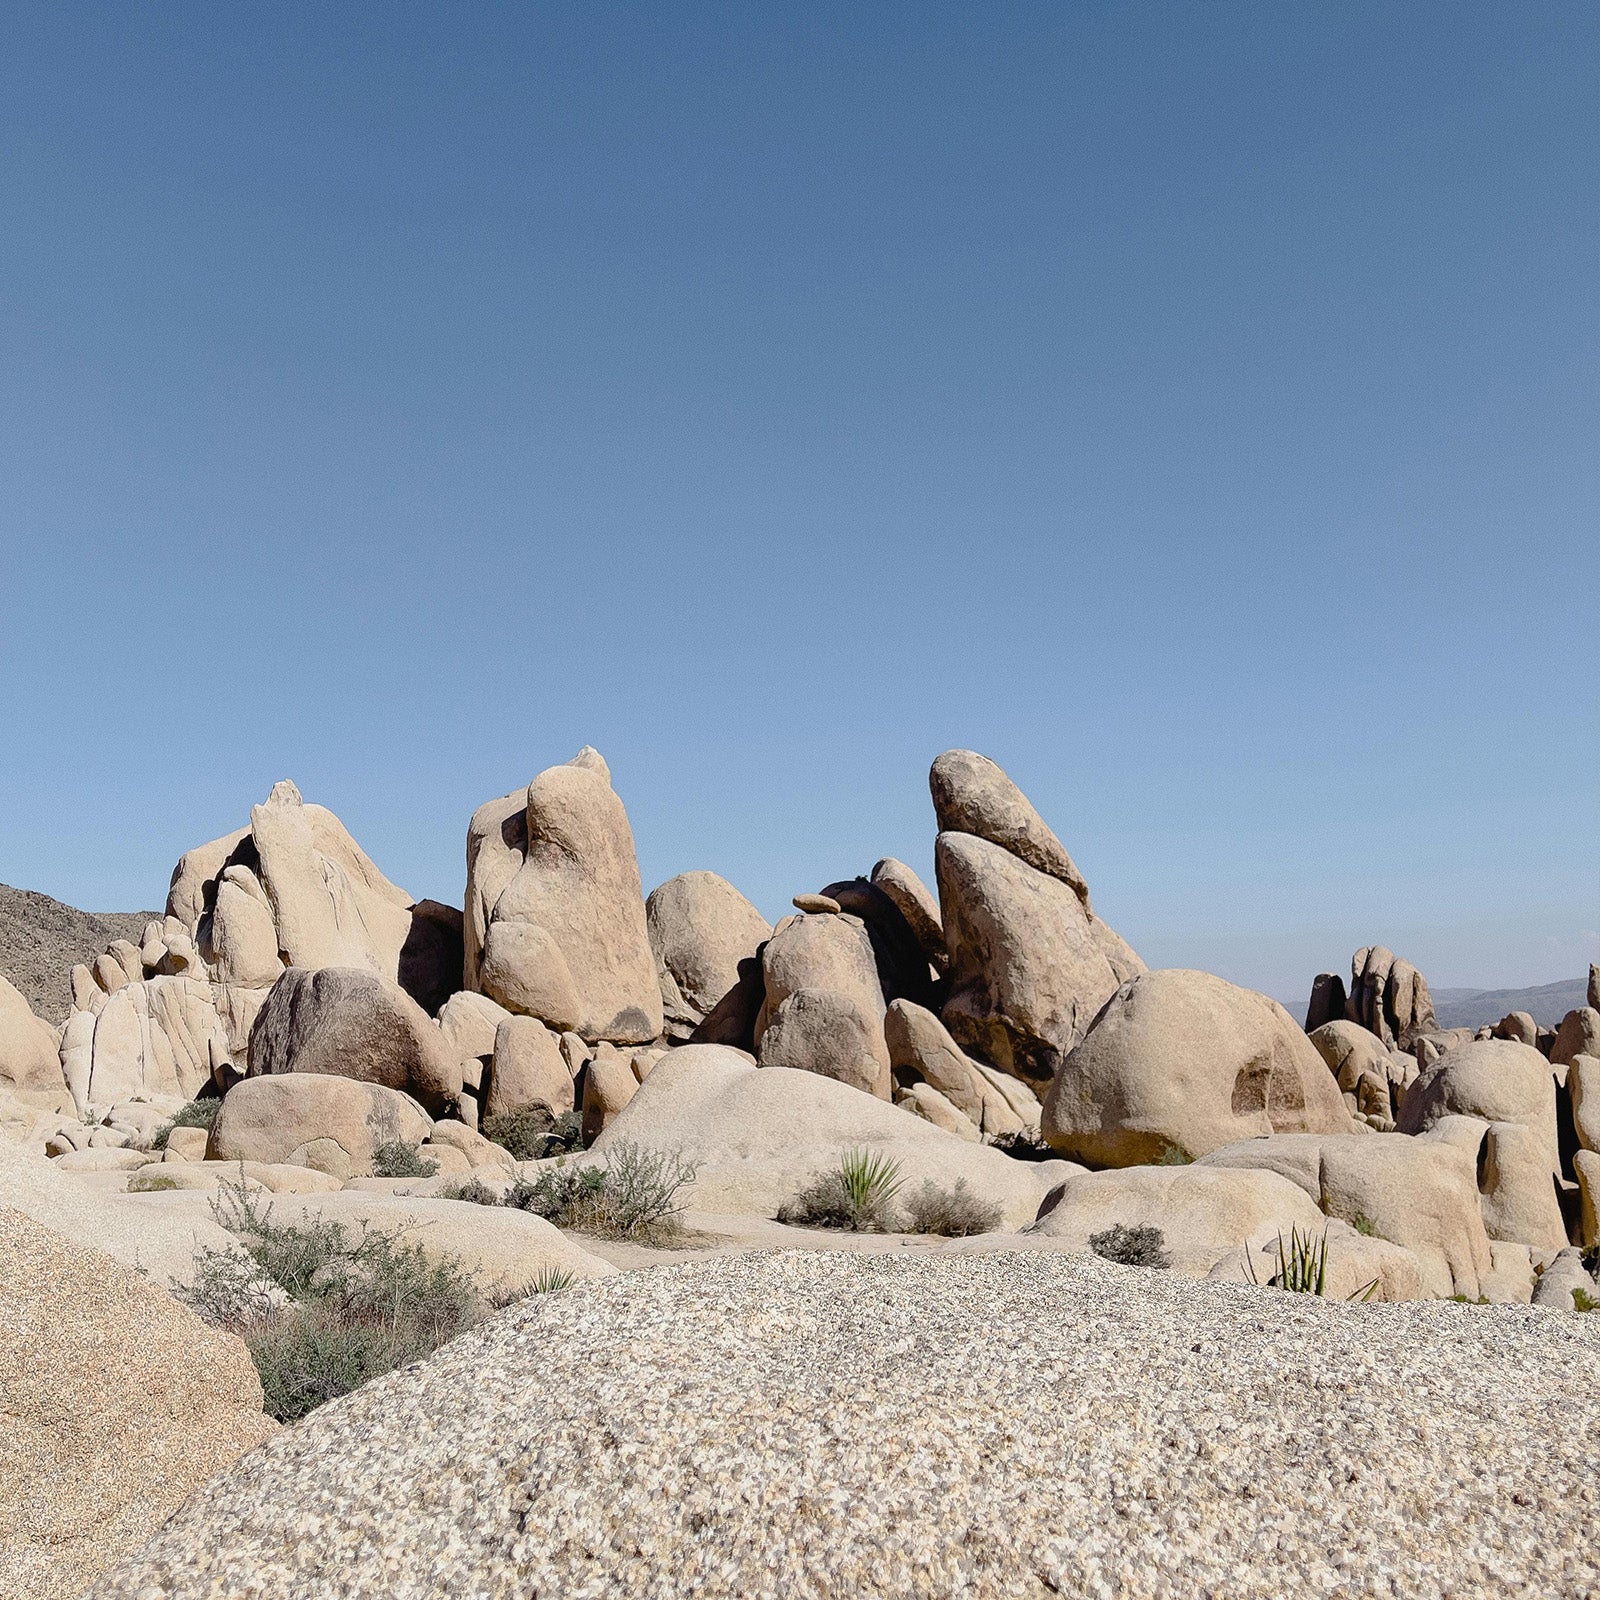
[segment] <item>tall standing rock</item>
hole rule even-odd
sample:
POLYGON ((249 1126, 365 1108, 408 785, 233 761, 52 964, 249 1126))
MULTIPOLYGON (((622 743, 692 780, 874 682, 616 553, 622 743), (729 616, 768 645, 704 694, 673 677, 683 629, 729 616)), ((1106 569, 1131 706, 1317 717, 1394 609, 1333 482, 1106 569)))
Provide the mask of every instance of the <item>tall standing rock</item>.
POLYGON ((469 835, 468 885, 465 936, 467 968, 481 990, 514 1013, 534 1016, 559 1031, 574 1031, 590 1042, 644 1043, 659 1037, 664 1021, 662 996, 650 943, 632 832, 623 806, 597 753, 585 751, 572 763, 547 769, 533 780, 525 794, 521 831, 492 804, 476 812, 469 835), (504 877, 513 855, 521 854, 513 873, 504 877), (481 950, 474 951, 480 921, 483 927, 481 950))
POLYGON ((962 1048, 1042 1088, 1122 982, 1146 970, 1142 961, 1091 909, 1087 886, 1062 845, 1008 776, 994 762, 969 751, 950 751, 936 759, 929 779, 941 831, 935 845, 935 864, 949 964, 950 991, 941 1018, 962 1048))

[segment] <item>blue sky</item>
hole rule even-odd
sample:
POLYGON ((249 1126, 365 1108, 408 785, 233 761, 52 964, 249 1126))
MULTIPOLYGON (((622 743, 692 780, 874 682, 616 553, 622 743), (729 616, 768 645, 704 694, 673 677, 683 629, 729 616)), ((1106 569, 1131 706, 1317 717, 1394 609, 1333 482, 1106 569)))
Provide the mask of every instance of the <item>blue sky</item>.
POLYGON ((384 7, 23 4, 8 13, 0 70, 0 879, 99 910, 158 905, 177 854, 236 825, 282 775, 334 809, 397 882, 459 904, 470 810, 590 741, 606 752, 636 828, 646 886, 692 866, 722 870, 774 916, 792 895, 895 854, 930 870, 929 759, 970 744, 1006 764, 1076 854, 1102 913, 1155 965, 1198 965, 1290 998, 1364 942, 1389 942, 1442 985, 1549 982, 1600 958, 1599 450, 1600 14, 1591 5, 463 4, 384 7))

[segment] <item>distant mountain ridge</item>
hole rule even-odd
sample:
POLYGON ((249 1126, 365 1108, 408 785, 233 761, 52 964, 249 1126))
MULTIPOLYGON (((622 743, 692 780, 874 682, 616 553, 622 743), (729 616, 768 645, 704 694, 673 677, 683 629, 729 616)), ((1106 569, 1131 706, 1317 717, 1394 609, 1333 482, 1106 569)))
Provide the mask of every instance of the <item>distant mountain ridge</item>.
POLYGON ((160 917, 160 912, 92 913, 81 911, 43 894, 0 884, 0 973, 12 983, 41 1017, 54 1024, 64 1023, 71 1009, 70 971, 75 964, 93 961, 113 940, 124 938, 138 944, 149 921, 160 917))
POLYGON ((1433 990, 1433 996, 1439 1022, 1442 1027, 1479 1027, 1493 1025, 1510 1012, 1521 1011, 1529 1013, 1538 1025, 1554 1028, 1570 1010, 1586 1005, 1587 976, 1527 988, 1478 990, 1462 988, 1433 990))

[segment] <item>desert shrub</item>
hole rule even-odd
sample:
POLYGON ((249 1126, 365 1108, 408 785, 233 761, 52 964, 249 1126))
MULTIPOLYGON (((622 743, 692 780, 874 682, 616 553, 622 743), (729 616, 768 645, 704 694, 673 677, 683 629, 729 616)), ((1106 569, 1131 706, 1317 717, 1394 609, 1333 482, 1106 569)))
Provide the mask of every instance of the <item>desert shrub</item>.
POLYGON ((528 1294, 543 1294, 560 1292, 572 1286, 576 1280, 574 1274, 569 1270, 546 1265, 538 1271, 528 1287, 528 1294))
POLYGON ((846 1152, 837 1168, 821 1174, 779 1209, 778 1220, 791 1225, 864 1231, 893 1231, 898 1220, 893 1203, 903 1183, 897 1161, 885 1155, 860 1148, 846 1152))
POLYGON ((195 1127, 210 1130, 222 1105, 220 1098, 205 1098, 189 1102, 180 1108, 169 1121, 156 1130, 150 1140, 148 1148, 152 1150, 164 1150, 167 1146, 170 1134, 177 1127, 195 1127))
POLYGON ((570 1110, 552 1119, 547 1107, 532 1105, 511 1112, 501 1113, 484 1120, 479 1128, 483 1136, 507 1149, 518 1161, 539 1159, 569 1153, 582 1147, 580 1113, 570 1110))
POLYGON ((607 1150, 604 1164, 567 1165, 563 1160, 543 1169, 533 1180, 518 1178, 505 1202, 543 1217, 557 1227, 646 1242, 663 1242, 681 1232, 682 1190, 693 1181, 697 1168, 677 1154, 640 1147, 628 1141, 620 1141, 607 1150))
POLYGON ((1581 1288, 1573 1290, 1573 1302, 1574 1310, 1581 1313, 1589 1313, 1600 1310, 1600 1297, 1593 1295, 1581 1288))
POLYGON ((1001 1226, 1002 1212, 998 1205, 981 1199, 970 1191, 966 1179, 960 1178, 951 1189, 944 1189, 928 1179, 904 1201, 906 1231, 954 1237, 971 1236, 996 1231, 1001 1226))
POLYGON ((237 1186, 221 1192, 213 1208, 218 1221, 238 1238, 245 1252, 203 1251, 197 1259, 195 1283, 181 1294, 203 1317, 238 1334, 249 1349, 261 1379, 267 1413, 285 1423, 393 1368, 421 1359, 479 1321, 493 1306, 459 1261, 430 1261, 420 1249, 378 1231, 352 1232, 325 1218, 297 1224, 276 1221, 269 1203, 237 1186))
POLYGON ((179 1188, 177 1181, 171 1176, 141 1169, 133 1173, 128 1180, 128 1189, 130 1193, 146 1193, 175 1191, 179 1188))
POLYGON ((1131 1226, 1120 1223, 1089 1237, 1091 1251, 1103 1258, 1120 1264, 1158 1269, 1170 1269, 1172 1259, 1166 1249, 1163 1231, 1153 1225, 1143 1224, 1131 1226))
POLYGON ((506 1192, 487 1184, 476 1175, 448 1186, 440 1192, 439 1197, 488 1206, 498 1206, 506 1203, 506 1192))
POLYGON ((1367 1237, 1378 1237, 1378 1231, 1375 1223, 1368 1217, 1363 1214, 1358 1214, 1351 1220, 1351 1225, 1356 1232, 1367 1237))
POLYGON ((1180 1148, 1168 1145, 1162 1152, 1155 1165, 1166 1167, 1185 1166, 1192 1163, 1192 1158, 1180 1148))
POLYGON ((389 1178, 433 1177, 439 1171, 437 1162, 424 1157, 418 1145, 403 1140, 390 1140, 377 1146, 374 1153, 373 1172, 375 1176, 389 1178))

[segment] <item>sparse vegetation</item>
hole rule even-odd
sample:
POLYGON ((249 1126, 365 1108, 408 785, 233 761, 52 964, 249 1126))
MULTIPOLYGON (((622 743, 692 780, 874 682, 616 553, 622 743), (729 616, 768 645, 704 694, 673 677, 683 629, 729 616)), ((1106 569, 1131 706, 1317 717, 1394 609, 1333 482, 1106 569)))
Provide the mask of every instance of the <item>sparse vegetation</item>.
POLYGON ((530 1294, 544 1294, 560 1292, 572 1286, 576 1280, 573 1273, 566 1269, 547 1266, 539 1269, 526 1291, 530 1294))
POLYGON ((981 1199, 970 1191, 966 1179, 961 1178, 948 1190, 928 1179, 904 1201, 906 1231, 952 1237, 966 1237, 995 1231, 1001 1226, 1002 1212, 998 1205, 981 1199))
POLYGON ((220 1098, 203 1098, 189 1102, 179 1109, 169 1121, 158 1128, 150 1138, 148 1148, 155 1151, 165 1150, 171 1133, 175 1128, 192 1127, 210 1130, 222 1105, 220 1098))
POLYGON ((437 1175, 438 1163, 424 1156, 418 1145, 406 1141, 390 1140, 377 1146, 374 1153, 373 1172, 375 1176, 389 1178, 425 1178, 437 1175))
POLYGON ((147 1169, 140 1169, 130 1176, 127 1187, 129 1193, 147 1193, 177 1191, 179 1185, 172 1176, 147 1169))
POLYGON ((1171 1261, 1162 1230, 1150 1224, 1128 1225, 1119 1223, 1108 1229, 1091 1235, 1088 1242, 1092 1251, 1103 1258, 1119 1264, 1162 1270, 1170 1269, 1171 1261))
POLYGON ((1581 1288, 1573 1290, 1573 1307, 1575 1311, 1582 1313, 1588 1313, 1600 1310, 1600 1296, 1593 1295, 1581 1288))
POLYGON ((267 1412, 286 1423, 388 1371, 425 1357, 497 1308, 458 1262, 431 1262, 420 1249, 377 1231, 353 1233, 326 1219, 290 1224, 273 1219, 270 1203, 240 1186, 222 1190, 212 1208, 219 1222, 238 1238, 246 1253, 206 1250, 198 1256, 195 1284, 181 1295, 206 1319, 240 1335, 249 1349, 262 1382, 267 1412))
POLYGON ((507 1191, 489 1185, 476 1175, 446 1187, 438 1197, 489 1206, 497 1206, 507 1202, 507 1191))
POLYGON ((533 1181, 520 1177, 501 1203, 533 1212, 560 1228, 655 1244, 667 1243, 681 1235, 682 1190, 696 1177, 696 1167, 674 1153, 645 1148, 623 1140, 608 1149, 604 1163, 568 1164, 564 1159, 542 1170, 533 1181))
POLYGON ((1169 1145, 1162 1153, 1154 1165, 1166 1167, 1185 1166, 1192 1164, 1192 1158, 1184 1151, 1178 1147, 1169 1145))
POLYGON ((1378 1230, 1374 1222, 1363 1214, 1357 1214, 1351 1221, 1351 1225, 1356 1232, 1367 1237, 1378 1237, 1378 1230))
MULTIPOLYGON (((1276 1268, 1267 1284, 1291 1292, 1326 1296, 1328 1240, 1326 1227, 1319 1239, 1293 1225, 1287 1245, 1281 1234, 1277 1235, 1276 1268)), ((1379 1280, 1374 1278, 1345 1298, 1352 1302, 1366 1302, 1373 1298, 1379 1288, 1379 1280)), ((1251 1282, 1259 1285, 1253 1254, 1247 1248, 1246 1263, 1251 1282)))
POLYGON ((792 1225, 860 1231, 894 1231, 897 1218, 893 1202, 903 1183, 897 1160, 859 1147, 845 1153, 838 1167, 818 1176, 780 1209, 777 1220, 792 1225))
POLYGON ((507 1149, 517 1161, 542 1159, 573 1152, 582 1148, 581 1115, 575 1111, 565 1112, 553 1119, 545 1106, 533 1105, 485 1119, 479 1128, 483 1136, 507 1149))

